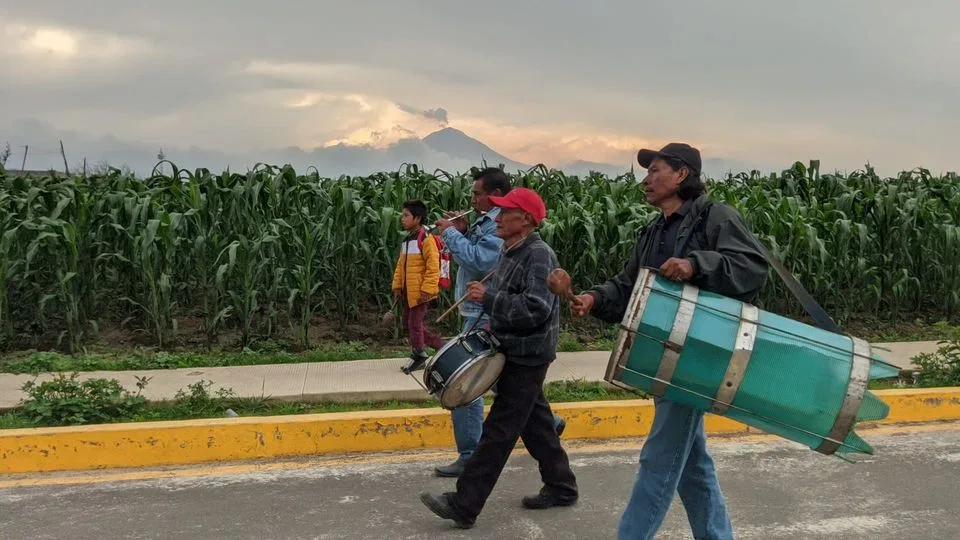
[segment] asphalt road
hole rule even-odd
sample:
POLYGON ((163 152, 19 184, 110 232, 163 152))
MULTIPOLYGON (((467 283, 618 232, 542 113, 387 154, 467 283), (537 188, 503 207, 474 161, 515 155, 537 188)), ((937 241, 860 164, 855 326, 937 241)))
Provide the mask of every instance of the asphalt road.
MULTIPOLYGON (((625 441, 603 444, 567 444, 582 490, 578 506, 530 512, 519 505, 520 498, 540 488, 535 463, 521 450, 514 455, 474 529, 462 532, 429 512, 418 500, 419 490, 448 490, 454 482, 430 476, 433 465, 447 461, 449 453, 398 454, 262 464, 246 464, 124 473, 111 471, 79 475, 44 475, 0 478, 0 539, 202 538, 207 539, 350 539, 411 538, 584 539, 615 538, 616 525, 633 480, 640 441, 625 441)), ((877 450, 877 456, 858 456, 856 465, 823 456, 779 439, 711 441, 739 539, 960 539, 960 424, 909 428, 882 428, 866 435, 877 450)), ((691 538, 681 502, 676 498, 659 538, 691 538)))

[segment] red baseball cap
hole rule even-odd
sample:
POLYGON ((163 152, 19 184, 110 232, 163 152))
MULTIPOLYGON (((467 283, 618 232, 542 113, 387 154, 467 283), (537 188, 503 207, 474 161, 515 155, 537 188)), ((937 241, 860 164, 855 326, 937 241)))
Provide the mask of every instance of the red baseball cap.
POLYGON ((545 204, 537 192, 527 188, 517 187, 508 192, 505 196, 489 196, 488 200, 495 206, 503 208, 515 208, 523 210, 531 215, 536 223, 539 224, 546 217, 547 211, 545 204))

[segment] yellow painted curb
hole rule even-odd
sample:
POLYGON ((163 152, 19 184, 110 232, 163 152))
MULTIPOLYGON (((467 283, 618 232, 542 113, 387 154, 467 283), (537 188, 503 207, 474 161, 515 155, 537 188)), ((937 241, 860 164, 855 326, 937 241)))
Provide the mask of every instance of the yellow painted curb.
MULTIPOLYGON (((0 431, 0 474, 194 464, 198 463, 363 452, 449 448, 454 446, 450 413, 439 408, 318 414, 136 423, 0 431)), ((654 408, 651 400, 626 400, 552 404, 552 408, 568 422, 563 439, 605 439, 646 436, 652 423, 654 408)), ((891 406, 890 415, 880 424, 960 420, 960 387, 917 390, 883 390, 874 393, 891 406)), ((758 432, 743 424, 723 417, 707 415, 706 430, 712 435, 758 432)))

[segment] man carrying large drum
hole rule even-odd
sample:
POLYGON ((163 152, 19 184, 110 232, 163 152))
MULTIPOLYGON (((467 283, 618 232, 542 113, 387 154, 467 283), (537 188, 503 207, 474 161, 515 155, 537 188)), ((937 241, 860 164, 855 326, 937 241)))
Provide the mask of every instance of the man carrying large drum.
MULTIPOLYGON (((638 163, 649 171, 643 181, 647 201, 661 210, 660 216, 640 233, 629 260, 618 275, 571 300, 571 311, 578 316, 592 315, 607 322, 618 323, 623 319, 639 270, 644 267, 655 268, 667 279, 689 283, 699 288, 749 303, 755 300, 768 275, 768 264, 756 239, 739 213, 729 206, 709 200, 701 176, 701 158, 698 149, 682 143, 671 143, 659 150, 639 150, 638 163)), ((702 412, 675 402, 655 397, 655 416, 650 433, 640 453, 640 466, 631 495, 619 522, 618 535, 621 539, 652 539, 663 522, 674 496, 678 492, 683 503, 695 538, 724 539, 733 538, 733 531, 712 459, 707 449, 702 412)))

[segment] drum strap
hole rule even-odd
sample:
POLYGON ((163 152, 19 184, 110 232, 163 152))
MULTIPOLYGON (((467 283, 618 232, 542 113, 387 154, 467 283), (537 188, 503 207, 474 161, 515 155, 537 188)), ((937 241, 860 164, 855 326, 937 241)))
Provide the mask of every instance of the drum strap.
POLYGON ((824 330, 841 335, 845 334, 825 311, 819 305, 788 270, 784 267, 782 263, 759 242, 757 242, 760 246, 765 256, 781 278, 787 287, 801 303, 806 311, 814 320, 819 327, 824 330))
MULTIPOLYGON (((781 261, 766 248, 758 239, 756 244, 767 261, 772 266, 786 286, 794 296, 802 305, 807 314, 814 320, 817 326, 824 330, 841 335, 845 334, 826 312, 805 289, 793 275, 790 271, 785 268, 781 261)), ((698 217, 695 226, 705 221, 713 201, 708 200, 698 217)), ((687 240, 693 236, 693 230, 687 240)))

